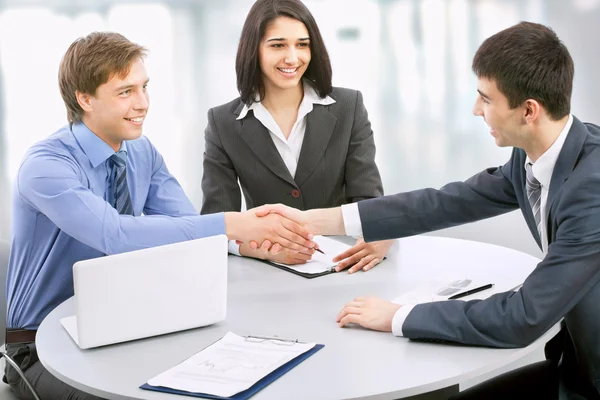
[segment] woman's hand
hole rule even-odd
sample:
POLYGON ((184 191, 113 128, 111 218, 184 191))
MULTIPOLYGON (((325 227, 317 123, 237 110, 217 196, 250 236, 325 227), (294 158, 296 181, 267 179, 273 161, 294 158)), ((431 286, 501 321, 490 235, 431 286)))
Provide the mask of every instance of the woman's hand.
POLYGON ((364 271, 368 271, 381 262, 394 242, 394 240, 389 240, 366 243, 361 237, 354 246, 334 258, 333 261, 336 262, 341 261, 336 267, 336 271, 340 271, 347 268, 351 267, 348 272, 353 273, 362 269, 364 271))
POLYGON ((260 248, 253 249, 250 244, 241 244, 239 250, 242 256, 255 258, 291 265, 303 264, 310 260, 315 251, 316 250, 311 249, 307 251, 296 251, 279 248, 278 244, 271 246, 270 241, 265 241, 260 248))

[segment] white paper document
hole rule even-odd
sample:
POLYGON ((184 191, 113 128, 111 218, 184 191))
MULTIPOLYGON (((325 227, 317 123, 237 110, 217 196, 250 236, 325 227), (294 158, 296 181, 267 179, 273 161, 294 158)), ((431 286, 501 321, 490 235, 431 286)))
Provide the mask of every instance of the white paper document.
MULTIPOLYGON (((398 296, 391 302, 398 304, 417 304, 430 302, 447 300, 452 296, 486 285, 488 282, 477 281, 467 278, 463 278, 449 281, 433 280, 428 282, 398 296)), ((483 291, 476 293, 480 299, 488 296, 491 291, 483 291)))
POLYGON ((274 263, 290 268, 292 268, 297 271, 310 274, 315 274, 327 271, 329 271, 336 266, 339 262, 333 262, 332 259, 343 252, 350 248, 351 246, 330 238, 322 236, 315 236, 313 240, 318 243, 319 247, 325 254, 321 254, 320 252, 315 252, 312 257, 307 263, 298 265, 291 265, 279 263, 274 263))
POLYGON ((196 393, 203 393, 226 397, 232 396, 251 387, 262 378, 293 359, 314 347, 316 343, 304 343, 245 337, 228 332, 223 338, 176 366, 149 380, 148 384, 152 386, 159 386, 196 393))

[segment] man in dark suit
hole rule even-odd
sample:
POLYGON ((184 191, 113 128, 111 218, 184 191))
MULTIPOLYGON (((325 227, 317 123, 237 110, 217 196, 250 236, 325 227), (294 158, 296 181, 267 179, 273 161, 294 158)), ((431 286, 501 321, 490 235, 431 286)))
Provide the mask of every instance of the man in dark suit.
POLYGON ((397 305, 378 298, 357 298, 345 305, 337 318, 340 327, 352 323, 414 339, 435 340, 494 347, 518 347, 528 345, 564 317, 564 330, 547 345, 547 361, 523 371, 517 371, 459 395, 465 398, 501 398, 530 396, 537 398, 600 399, 600 181, 600 127, 583 123, 569 113, 574 67, 569 52, 553 31, 543 25, 523 22, 489 37, 479 48, 473 60, 473 70, 478 78, 478 94, 473 113, 484 118, 497 145, 514 147, 510 160, 503 166, 486 170, 463 182, 450 183, 438 190, 426 189, 366 200, 339 208, 301 212, 278 205, 263 207, 260 212, 278 212, 306 224, 317 234, 362 234, 366 242, 414 235, 487 218, 520 208, 535 240, 545 253, 544 258, 526 280, 520 290, 497 294, 485 300, 435 302, 416 305, 397 305))

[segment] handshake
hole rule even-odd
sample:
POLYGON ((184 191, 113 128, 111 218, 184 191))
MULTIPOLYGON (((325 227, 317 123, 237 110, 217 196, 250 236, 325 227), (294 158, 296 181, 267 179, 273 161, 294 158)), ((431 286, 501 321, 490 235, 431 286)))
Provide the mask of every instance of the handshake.
MULTIPOLYGON (((280 204, 261 206, 241 213, 231 212, 225 212, 226 233, 229 239, 237 241, 240 245, 240 255, 257 258, 266 259, 291 265, 304 263, 309 261, 317 248, 317 244, 312 240, 315 235, 346 235, 341 208, 317 209, 303 211, 280 204)), ((363 239, 359 239, 356 244, 348 250, 334 257, 332 261, 340 263, 335 267, 337 271, 349 268, 350 273, 362 270, 367 271, 382 261, 393 242, 389 241, 384 241, 365 243, 363 239)))
POLYGON ((314 252, 316 244, 312 239, 316 235, 334 233, 325 232, 317 225, 315 220, 311 220, 310 211, 302 211, 280 204, 274 205, 265 205, 241 213, 225 212, 226 233, 229 239, 248 245, 253 249, 260 248, 274 254, 284 250, 309 253, 314 252))

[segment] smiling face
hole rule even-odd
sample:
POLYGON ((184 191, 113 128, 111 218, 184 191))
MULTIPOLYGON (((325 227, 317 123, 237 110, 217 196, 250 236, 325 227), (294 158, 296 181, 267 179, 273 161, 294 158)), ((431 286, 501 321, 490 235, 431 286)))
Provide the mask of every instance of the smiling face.
POLYGON ((128 74, 123 77, 118 74, 113 75, 107 82, 99 86, 94 95, 77 92, 77 99, 84 112, 82 120, 90 130, 117 151, 120 147, 123 140, 132 140, 141 137, 143 123, 149 107, 149 98, 147 90, 148 76, 142 59, 137 59, 131 65, 128 74))
POLYGON ((519 106, 513 109, 510 108, 508 99, 500 92, 495 81, 482 77, 478 79, 478 96, 474 105, 473 114, 477 116, 481 116, 490 128, 490 133, 494 138, 497 146, 502 147, 512 146, 525 149, 527 137, 524 129, 526 125, 523 119, 524 111, 523 106, 519 106))
POLYGON ((295 19, 287 17, 279 17, 268 24, 259 48, 259 61, 266 91, 293 89, 297 87, 311 60, 310 39, 306 26, 301 22, 295 19))

